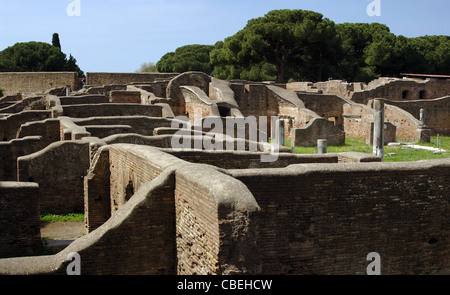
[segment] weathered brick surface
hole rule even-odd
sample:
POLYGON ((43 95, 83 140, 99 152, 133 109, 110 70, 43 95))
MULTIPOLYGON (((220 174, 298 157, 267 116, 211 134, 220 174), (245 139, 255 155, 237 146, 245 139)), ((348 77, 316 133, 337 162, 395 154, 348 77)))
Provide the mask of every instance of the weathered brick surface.
POLYGON ((0 139, 3 141, 8 141, 16 138, 21 125, 28 122, 39 121, 51 118, 51 111, 24 111, 19 113, 10 115, 4 118, 0 118, 0 139))
POLYGON ((0 180, 5 181, 17 181, 17 159, 18 157, 34 153, 40 150, 46 146, 41 136, 36 136, 24 137, 26 138, 15 139, 8 142, 0 142, 0 180))
POLYGON ((201 275, 216 274, 219 262, 218 253, 220 246, 219 228, 217 207, 214 201, 210 196, 207 188, 201 186, 182 176, 176 176, 176 207, 177 249, 177 261, 178 259, 177 273, 183 275, 201 275))
POLYGON ((100 86, 118 84, 125 84, 141 82, 151 82, 161 78, 167 78, 174 77, 177 73, 118 73, 96 72, 89 72, 86 74, 87 80, 87 84, 94 86, 100 86))
POLYGON ((89 104, 96 104, 107 103, 109 102, 109 98, 107 96, 103 95, 81 95, 79 96, 67 96, 59 97, 60 103, 62 105, 70 105, 89 104))
POLYGON ((262 174, 257 171, 233 171, 233 175, 247 186, 253 194, 262 210, 252 218, 253 225, 249 224, 256 232, 258 246, 259 268, 263 274, 365 274, 368 263, 365 259, 370 252, 378 252, 381 256, 382 274, 427 274, 450 269, 448 244, 449 222, 446 212, 450 194, 447 178, 450 171, 449 161, 442 165, 437 162, 399 165, 381 164, 360 164, 349 169, 348 164, 336 164, 330 167, 319 164, 314 167, 310 165, 295 167, 282 173, 274 170, 262 174))
POLYGON ((420 110, 423 109, 425 110, 425 125, 433 131, 433 133, 437 133, 443 135, 450 135, 450 95, 442 98, 430 100, 397 101, 391 101, 389 100, 385 103, 396 106, 406 111, 419 120, 420 118, 420 110))
POLYGON ((86 232, 91 232, 99 227, 109 219, 111 215, 110 183, 109 151, 107 147, 98 150, 92 162, 90 169, 84 180, 84 196, 85 220, 86 232))
POLYGON ((33 255, 38 254, 41 249, 40 221, 39 200, 39 186, 35 183, 0 182, 0 257, 27 255, 33 255))
POLYGON ((63 115, 73 118, 83 118, 105 116, 129 116, 136 115, 141 116, 158 117, 162 117, 162 107, 153 105, 125 104, 121 104, 105 103, 107 104, 79 105, 69 105, 63 106, 63 115))
POLYGON ((7 73, 0 73, 0 88, 4 88, 6 95, 20 92, 26 95, 38 92, 43 92, 49 89, 57 87, 65 87, 66 85, 70 85, 72 90, 76 90, 79 89, 79 80, 76 72, 9 72, 7 73))
POLYGON ((137 91, 130 91, 126 90, 124 91, 118 90, 114 90, 109 93, 109 98, 111 103, 129 103, 140 104, 141 102, 141 93, 137 91))
MULTIPOLYGON (((450 270, 448 240, 449 222, 447 216, 449 189, 447 180, 450 170, 449 160, 402 163, 333 163, 298 164, 276 169, 222 169, 209 165, 185 162, 156 148, 124 144, 117 144, 100 149, 101 155, 86 179, 89 209, 112 213, 111 217, 88 235, 78 239, 59 254, 42 258, 0 260, 0 273, 64 273, 67 262, 63 262, 68 252, 80 253, 83 274, 365 274, 368 263, 366 257, 371 252, 378 252, 381 256, 382 274, 425 274, 443 272, 450 270), (103 201, 107 199, 108 167, 109 164, 110 202, 103 201), (100 195, 102 202, 95 202, 100 195)), ((344 157, 351 161, 365 161, 358 154, 346 155, 337 154, 338 159, 344 157)))
POLYGON ((174 151, 167 148, 166 152, 186 161, 193 163, 206 164, 226 169, 237 169, 260 168, 279 168, 286 167, 293 164, 308 163, 338 163, 338 157, 336 154, 314 155, 298 154, 296 155, 288 153, 280 153, 276 162, 261 162, 261 153, 252 152, 212 151, 174 151))
POLYGON ((83 201, 84 191, 83 178, 87 173, 90 163, 90 154, 89 143, 78 141, 63 141, 54 143, 42 150, 30 155, 24 156, 18 158, 18 181, 25 182, 35 182, 40 185, 41 199, 40 207, 41 213, 47 213, 60 214, 78 212, 84 212, 84 206, 83 201))
POLYGON ((60 121, 57 119, 45 119, 47 120, 40 121, 30 122, 22 124, 20 128, 17 133, 17 138, 22 138, 28 136, 41 136, 43 141, 44 147, 48 145, 61 139, 60 132, 60 121))

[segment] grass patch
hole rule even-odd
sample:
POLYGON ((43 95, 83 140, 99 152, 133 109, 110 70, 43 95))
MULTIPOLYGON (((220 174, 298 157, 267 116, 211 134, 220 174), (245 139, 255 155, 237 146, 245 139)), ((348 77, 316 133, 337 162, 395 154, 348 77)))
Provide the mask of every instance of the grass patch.
MULTIPOLYGON (((432 151, 417 149, 405 145, 393 146, 385 146, 384 153, 385 153, 384 160, 386 162, 397 162, 416 161, 430 159, 441 159, 450 158, 450 137, 440 136, 439 139, 441 143, 441 148, 446 151, 441 153, 436 153, 432 151)), ((373 154, 373 146, 366 144, 365 139, 347 138, 344 145, 336 146, 331 145, 327 147, 327 153, 352 152, 360 152, 369 154, 373 154)), ((317 147, 295 147, 294 153, 299 154, 312 154, 317 153, 317 147)), ((438 148, 437 137, 433 136, 430 141, 430 143, 425 143, 421 142, 416 144, 417 145, 438 148)), ((291 147, 290 139, 285 139, 285 146, 291 147)))
POLYGON ((51 214, 47 214, 41 215, 41 219, 40 217, 41 222, 45 223, 64 222, 83 222, 84 220, 84 214, 78 213, 72 213, 63 215, 51 214))

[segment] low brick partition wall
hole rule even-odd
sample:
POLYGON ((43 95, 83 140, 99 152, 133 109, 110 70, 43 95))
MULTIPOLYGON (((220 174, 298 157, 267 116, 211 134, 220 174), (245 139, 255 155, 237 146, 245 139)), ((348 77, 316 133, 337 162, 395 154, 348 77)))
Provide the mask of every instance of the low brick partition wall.
POLYGON ((1 231, 0 238, 0 257, 27 255, 37 255, 41 250, 40 220, 39 201, 39 185, 35 183, 0 182, 0 227, 1 231))
POLYGON ((22 124, 17 134, 17 138, 23 138, 29 136, 41 136, 43 141, 44 147, 54 142, 61 140, 60 129, 60 119, 48 119, 40 121, 29 122, 22 124))
POLYGON ((5 72, 0 74, 0 88, 5 89, 5 95, 15 94, 19 92, 25 95, 27 95, 38 92, 43 92, 49 89, 70 85, 72 90, 78 90, 80 82, 76 72, 5 72))
POLYGON ((0 142, 0 181, 17 181, 17 159, 22 156, 34 153, 40 150, 45 147, 45 143, 41 136, 30 136, 25 138, 15 139, 8 142, 0 142))
POLYGON ((294 164, 317 163, 338 163, 338 156, 335 154, 315 155, 280 153, 276 162, 261 162, 261 153, 253 152, 218 151, 174 151, 170 149, 165 149, 164 151, 188 162, 202 164, 206 164, 225 169, 238 169, 261 168, 282 168, 294 164))
POLYGON ((141 104, 141 93, 138 91, 127 91, 129 90, 122 91, 118 90, 114 90, 109 93, 109 99, 111 103, 126 103, 137 104, 141 104))
POLYGON ((90 104, 96 104, 109 103, 109 98, 103 95, 81 95, 79 96, 69 96, 59 97, 60 103, 62 105, 71 105, 90 104))
POLYGON ((107 103, 105 104, 98 104, 76 105, 70 105, 62 106, 63 112, 63 116, 74 118, 83 118, 105 116, 131 116, 135 115, 139 116, 158 117, 162 117, 162 106, 150 105, 128 104, 119 104, 107 103))
POLYGON ((6 117, 0 119, 0 141, 8 141, 16 138, 22 124, 29 122, 35 121, 39 121, 52 118, 51 111, 22 111, 22 112, 10 115, 6 117))
POLYGON ((370 252, 378 252, 381 257, 381 274, 397 275, 430 274, 450 271, 449 248, 449 223, 446 212, 450 194, 448 179, 450 171, 450 159, 404 163, 314 164, 293 165, 285 169, 267 169, 263 172, 259 169, 229 170, 232 176, 245 184, 254 196, 261 210, 250 217, 249 231, 255 240, 248 242, 249 247, 254 244, 252 264, 247 264, 249 272, 255 274, 313 274, 320 275, 365 274, 369 262, 365 259, 370 252))
POLYGON ((39 184, 40 188, 40 213, 65 214, 84 211, 84 190, 83 179, 87 174, 90 164, 90 150, 88 142, 76 141, 62 141, 56 142, 37 152, 32 154, 17 158, 18 181, 23 182, 35 182, 39 184))
POLYGON ((73 123, 79 126, 83 126, 104 125, 105 128, 112 125, 126 125, 131 127, 132 133, 141 134, 139 135, 149 136, 153 135, 155 129, 161 127, 170 127, 173 121, 170 119, 159 117, 141 116, 137 114, 132 116, 118 116, 98 117, 98 116, 87 118, 77 118, 71 119, 73 123))
POLYGON ((442 98, 427 100, 401 101, 395 101, 387 100, 386 103, 387 104, 396 106, 408 112, 417 119, 420 120, 420 110, 424 108, 425 114, 424 118, 427 128, 431 129, 434 134, 439 134, 449 136, 450 134, 450 95, 442 98))
MULTIPOLYGON (((126 144, 118 144, 101 147, 85 180, 87 212, 103 212, 105 221, 97 220, 98 226, 87 235, 79 238, 58 254, 44 257, 0 259, 0 274, 65 274, 68 254, 74 252, 80 254, 82 274, 179 274, 184 275, 225 274, 366 274, 367 255, 372 252, 381 254, 381 274, 432 274, 449 272, 450 268, 448 258, 449 228, 446 213, 450 190, 447 179, 450 172, 450 160, 434 160, 404 163, 323 163, 295 164, 282 168, 250 169, 226 169, 204 164, 188 162, 157 148, 126 144)), ((359 158, 355 155, 348 158, 359 158)))
POLYGON ((100 86, 118 84, 127 84, 141 82, 152 82, 157 79, 170 78, 175 77, 178 73, 120 73, 98 72, 87 72, 86 75, 87 81, 87 85, 96 86, 100 86))

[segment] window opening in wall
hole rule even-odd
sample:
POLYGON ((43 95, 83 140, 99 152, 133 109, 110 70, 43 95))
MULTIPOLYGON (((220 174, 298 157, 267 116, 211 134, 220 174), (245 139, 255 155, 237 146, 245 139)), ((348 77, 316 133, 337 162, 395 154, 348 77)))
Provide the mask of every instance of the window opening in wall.
POLYGON ((329 117, 328 120, 329 121, 333 122, 334 125, 337 126, 338 117, 329 117))
POLYGON ((125 190, 125 200, 128 201, 134 194, 134 187, 132 181, 130 180, 125 190))
POLYGON ((402 99, 407 99, 408 97, 409 91, 408 90, 404 90, 402 93, 402 99))
POLYGON ((434 238, 432 238, 427 242, 431 245, 436 245, 438 243, 438 239, 434 238))
POLYGON ((219 108, 218 106, 219 112, 221 117, 227 117, 231 116, 231 112, 230 108, 224 107, 219 106, 219 108))
POLYGON ((425 91, 423 90, 422 89, 419 93, 419 99, 424 99, 425 97, 425 91))

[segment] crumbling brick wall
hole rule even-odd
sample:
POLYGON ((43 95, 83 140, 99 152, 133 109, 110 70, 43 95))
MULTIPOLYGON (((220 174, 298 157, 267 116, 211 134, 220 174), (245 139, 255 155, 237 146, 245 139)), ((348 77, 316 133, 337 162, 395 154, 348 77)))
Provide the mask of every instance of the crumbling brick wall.
POLYGON ((39 184, 41 195, 40 209, 42 213, 64 214, 84 211, 84 192, 83 177, 86 175, 90 165, 90 152, 89 143, 80 141, 62 141, 51 144, 42 150, 30 155, 19 157, 17 161, 18 169, 18 181, 23 182, 35 182, 39 184))
POLYGON ((142 82, 152 82, 158 79, 167 78, 171 78, 177 75, 177 73, 119 73, 97 72, 88 72, 86 75, 87 81, 87 85, 96 86, 100 86, 118 84, 126 84, 142 82))
POLYGON ((162 117, 162 106, 150 105, 128 104, 117 104, 107 103, 105 104, 97 104, 75 105, 67 105, 63 106, 63 115, 73 118, 83 118, 103 116, 129 116, 136 115, 154 117, 162 117))
POLYGON ((45 147, 45 143, 40 136, 30 136, 25 138, 15 139, 8 142, 0 142, 0 181, 17 181, 17 161, 18 157, 34 153, 40 150, 45 147))
POLYGON ((429 100, 400 101, 393 101, 387 100, 386 103, 390 105, 396 106, 408 112, 418 120, 420 119, 420 110, 424 108, 425 114, 425 124, 427 128, 431 129, 434 134, 450 135, 450 96, 441 98, 429 100))
POLYGON ((450 169, 450 161, 434 160, 408 163, 308 164, 291 165, 282 169, 235 169, 223 170, 208 165, 188 163, 155 148, 120 144, 107 147, 112 151, 111 181, 117 181, 117 185, 111 185, 111 196, 119 200, 126 197, 130 178, 137 190, 132 198, 120 204, 114 214, 96 230, 76 241, 56 255, 23 259, 0 260, 0 273, 65 273, 66 256, 73 251, 81 255, 81 269, 83 274, 364 274, 368 264, 366 257, 371 252, 378 252, 381 256, 382 274, 429 274, 447 271, 450 267, 448 259, 448 237, 449 225, 446 215, 449 192, 447 179, 450 169))
POLYGON ((80 83, 76 72, 9 72, 7 73, 0 73, 0 88, 5 89, 5 95, 14 94, 21 92, 22 94, 27 95, 38 92, 43 92, 49 89, 70 85, 72 90, 79 90, 80 83))
POLYGON ((44 147, 48 145, 61 139, 60 132, 60 121, 57 119, 45 119, 47 120, 39 121, 29 122, 22 124, 20 128, 17 133, 17 138, 23 138, 29 136, 41 136, 44 147))
POLYGON ((39 186, 35 183, 0 182, 0 250, 0 257, 16 256, 23 255, 34 255, 39 254, 42 246, 41 242, 40 227, 39 194, 39 186))
POLYGON ((450 95, 450 80, 438 80, 434 79, 422 80, 385 78, 381 78, 373 81, 362 91, 356 91, 352 93, 351 98, 352 101, 365 104, 371 99, 378 98, 401 101, 406 100, 431 99, 439 98, 450 95))
POLYGON ((414 163, 369 163, 350 166, 343 164, 328 165, 324 164, 306 165, 294 165, 282 171, 278 169, 266 170, 263 174, 256 170, 232 170, 232 175, 246 185, 252 193, 262 210, 252 217, 249 230, 257 237, 258 248, 254 254, 258 256, 258 265, 250 266, 262 274, 366 274, 367 256, 370 252, 378 252, 381 256, 382 274, 431 274, 450 269, 448 243, 449 223, 446 213, 450 190, 447 179, 450 169, 450 162, 446 160, 414 163))
POLYGON ((17 134, 20 129, 21 125, 25 123, 35 121, 39 121, 51 118, 51 111, 46 111, 42 110, 40 111, 23 111, 19 113, 10 115, 4 118, 0 118, 0 140, 4 141, 8 141, 17 138, 17 134))

